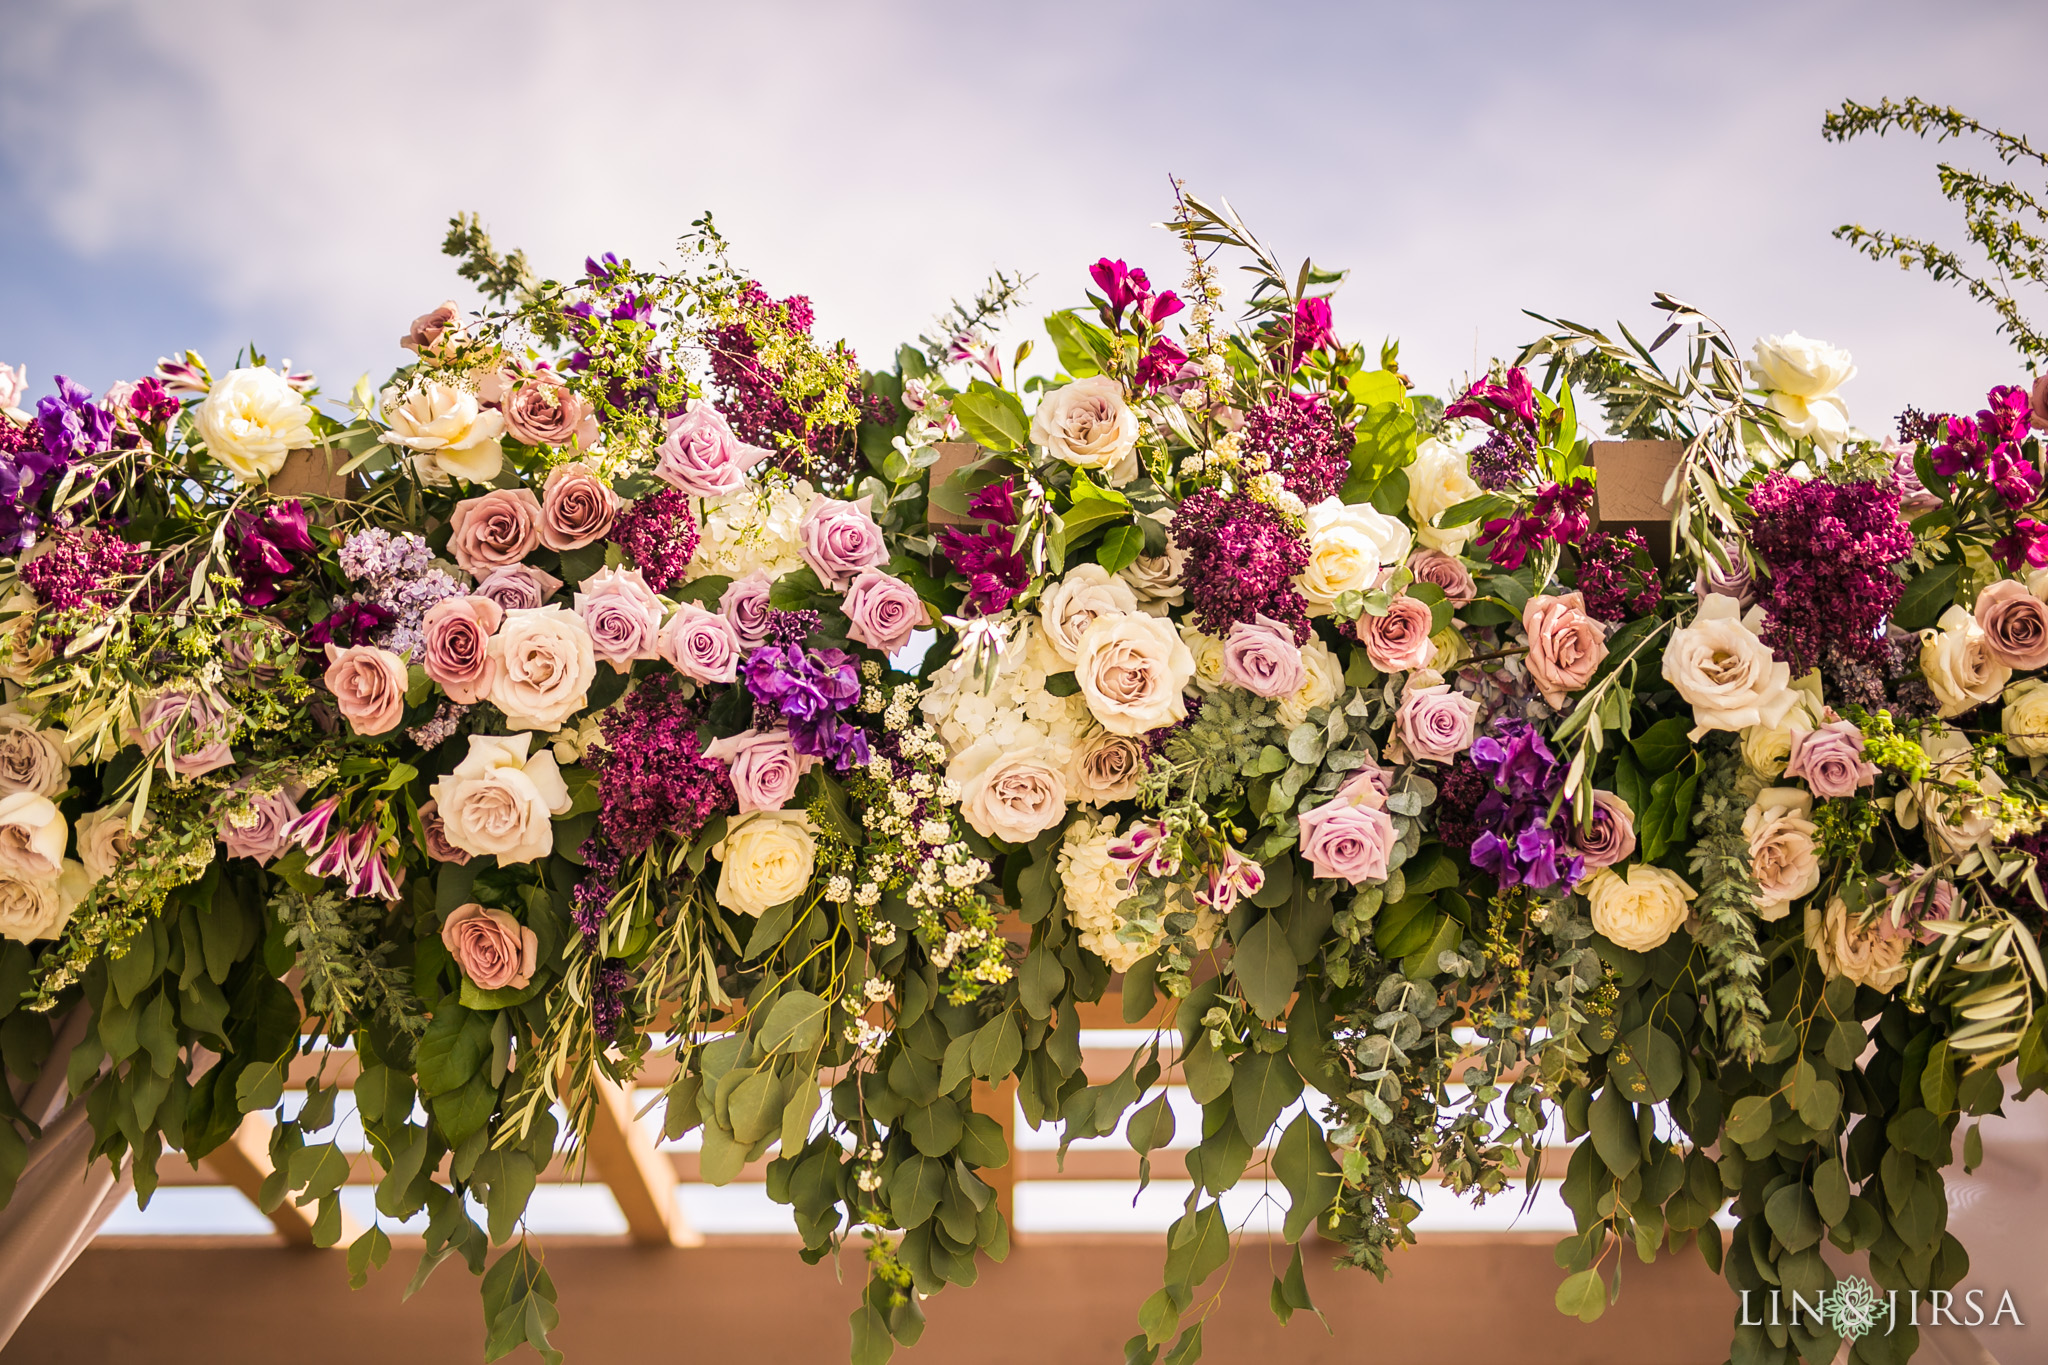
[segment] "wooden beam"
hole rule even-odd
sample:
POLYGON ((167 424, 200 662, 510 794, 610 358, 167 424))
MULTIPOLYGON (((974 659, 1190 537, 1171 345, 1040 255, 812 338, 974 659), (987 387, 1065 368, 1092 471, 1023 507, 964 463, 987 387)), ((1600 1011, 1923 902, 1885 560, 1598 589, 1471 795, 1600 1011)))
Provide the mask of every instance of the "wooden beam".
POLYGON ((677 1200, 675 1168, 635 1120, 632 1095, 600 1074, 597 1078, 597 1113, 587 1140, 591 1171, 610 1189, 627 1223, 630 1239, 638 1245, 687 1247, 700 1245, 704 1238, 690 1227, 677 1200))
MULTIPOLYGON (((260 1209, 260 1189, 273 1170, 268 1149, 273 1124, 266 1110, 246 1114, 231 1139, 202 1160, 202 1165, 222 1182, 236 1189, 260 1209)), ((266 1215, 278 1235, 290 1246, 312 1248, 316 1206, 300 1207, 289 1196, 266 1215)), ((363 1230, 344 1207, 341 1212, 341 1233, 335 1247, 347 1247, 363 1230)))
POLYGON ((1014 1224, 1015 1189, 1023 1159, 1016 1146, 1018 1131, 1016 1097, 1018 1082, 1014 1075, 993 1086, 978 1080, 972 1085, 972 1108, 997 1120, 1010 1159, 1001 1167, 981 1170, 980 1177, 994 1188, 999 1209, 1005 1221, 1010 1224, 1013 1244, 1017 1236, 1014 1224))

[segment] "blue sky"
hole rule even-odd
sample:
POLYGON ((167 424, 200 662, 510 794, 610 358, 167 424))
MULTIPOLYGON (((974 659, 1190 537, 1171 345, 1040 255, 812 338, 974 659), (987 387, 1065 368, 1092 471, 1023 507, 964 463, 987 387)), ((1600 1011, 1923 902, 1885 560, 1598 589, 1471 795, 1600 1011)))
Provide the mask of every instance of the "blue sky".
POLYGON ((209 0, 5 0, 0 31, 0 362, 28 364, 37 393, 61 370, 97 388, 188 345, 222 362, 245 340, 318 371, 332 394, 391 368, 408 319, 461 288, 436 248, 447 215, 468 208, 554 273, 604 249, 658 261, 701 208, 713 208, 744 264, 775 293, 809 293, 826 336, 846 336, 873 362, 996 265, 1037 273, 1031 303, 1040 312, 1076 299, 1096 255, 1121 255, 1170 280, 1180 267, 1162 233, 1168 172, 1233 203, 1284 257, 1353 268, 1336 313, 1346 339, 1400 336, 1407 370, 1439 391, 1533 333, 1519 309, 1647 322, 1650 290, 1666 289, 1718 315, 1740 338, 1795 329, 1851 349, 1861 370, 1844 393, 1861 425, 1880 430, 1903 403, 1958 408, 2019 371, 1982 312, 1945 288, 1860 259, 1827 235, 1841 221, 1957 236, 1932 184, 1936 148, 1910 141, 1831 147, 1818 137, 1821 113, 1842 99, 1919 93, 2048 140, 2039 74, 2048 10, 2031 3, 1428 4, 958 4, 434 3, 388 0, 292 6, 209 0))

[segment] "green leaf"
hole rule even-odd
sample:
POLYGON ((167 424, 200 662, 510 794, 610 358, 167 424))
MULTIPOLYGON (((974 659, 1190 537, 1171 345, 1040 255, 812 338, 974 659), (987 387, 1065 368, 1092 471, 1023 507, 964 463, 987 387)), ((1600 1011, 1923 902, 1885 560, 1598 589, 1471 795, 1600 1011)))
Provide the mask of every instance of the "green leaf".
POLYGON ((530 981, 526 987, 509 987, 485 991, 464 976, 459 994, 459 1001, 464 1008, 474 1011, 497 1011, 521 1004, 541 991, 543 983, 537 979, 530 981))
POLYGON ((1297 963, 1283 926, 1276 915, 1269 914, 1262 917, 1237 944, 1233 963, 1235 975, 1244 997, 1261 1019, 1272 1022, 1284 1012, 1294 989, 1297 976, 1297 963))
POLYGON ((1830 1225, 1839 1225, 1847 1215, 1850 1204, 1851 1193, 1843 1166, 1839 1158, 1832 1158, 1815 1169, 1812 1186, 1817 1213, 1830 1225))
POLYGON ((1824 1229, 1813 1193, 1805 1184, 1795 1178, 1771 1196, 1765 1206, 1766 1219, 1778 1241, 1787 1251, 1799 1251, 1818 1243, 1824 1229))
POLYGON ((1166 1285, 1193 1289, 1227 1262, 1230 1254, 1229 1232, 1219 1204, 1212 1202, 1176 1220, 1169 1230, 1169 1247, 1164 1276, 1166 1285))
POLYGON ((1230 1089, 1233 1113, 1242 1136, 1255 1148, 1265 1139, 1281 1111, 1302 1094, 1302 1081, 1285 1052, 1267 1053, 1254 1049, 1240 1058, 1235 1068, 1230 1089))
POLYGON ((1084 378, 1103 373, 1111 353, 1107 334, 1097 327, 1081 319, 1070 309, 1051 314, 1045 320, 1045 330, 1053 342, 1063 370, 1073 378, 1084 378))
POLYGON ((1351 376, 1346 385, 1349 394, 1360 407, 1370 408, 1384 404, 1407 405, 1407 388, 1397 373, 1385 369, 1374 371, 1361 371, 1351 376))
MULTIPOLYGON (((1673 717, 1657 722, 1629 743, 1644 776, 1655 778, 1672 771, 1693 748, 1687 735, 1691 725, 1683 718, 1673 717)), ((1632 801, 1631 806, 1640 814, 1643 808, 1632 801)))
POLYGON ((986 448, 1006 452, 1024 448, 1028 444, 1030 424, 1018 397, 977 378, 969 385, 968 390, 952 399, 951 410, 971 438, 986 448))
POLYGON ((1288 1191, 1290 1202, 1282 1233, 1288 1242, 1298 1242, 1311 1225, 1334 1203, 1342 1183, 1340 1167, 1329 1150, 1321 1125, 1305 1110, 1298 1114, 1282 1135, 1271 1156, 1274 1174, 1288 1191))
POLYGON ((1134 562, 1143 551, 1145 537, 1141 529, 1134 525, 1115 526, 1107 532, 1097 550, 1097 562, 1111 574, 1116 574, 1134 562))
POLYGON ((1157 1097, 1134 1112, 1125 1125, 1126 1138, 1133 1150, 1142 1156, 1170 1145, 1176 1132, 1176 1120, 1166 1091, 1162 1090, 1157 1097))
POLYGON ((417 1050, 416 1068, 422 1092, 430 1096, 458 1089, 480 1070, 491 1049, 491 1020, 489 1015, 472 1011, 459 1005, 445 1005, 433 1017, 417 1050))
POLYGON ((1608 1084, 1594 1102, 1589 1115, 1591 1136, 1595 1150, 1600 1159, 1616 1176, 1624 1179, 1637 1168, 1641 1159, 1637 1121, 1631 1105, 1614 1084, 1608 1084))
POLYGON ((1589 1324, 1597 1320, 1604 1312, 1607 1305, 1606 1287, 1597 1270, 1589 1268, 1567 1277, 1558 1287, 1554 1302, 1559 1311, 1589 1324))
POLYGON ((1114 499, 1099 497, 1082 498, 1059 516, 1069 545, 1099 526, 1124 520, 1131 514, 1128 504, 1119 496, 1114 499))
POLYGON ((1892 1145, 1930 1160, 1938 1160, 1946 1155, 1947 1143, 1942 1121, 1926 1108, 1914 1108, 1894 1116, 1886 1126, 1886 1137, 1892 1145))
POLYGON ((964 1126, 958 1105, 942 1096, 930 1104, 912 1110, 903 1121, 919 1153, 931 1157, 948 1157, 960 1143, 964 1126))
POLYGON ((888 1179, 886 1188, 891 1212, 898 1224, 907 1230, 920 1226, 930 1219, 946 1189, 948 1174, 947 1162, 941 1158, 912 1153, 902 1160, 888 1179))
POLYGON ((756 1043, 768 1053, 788 1052, 798 1054, 806 1053, 818 1045, 823 1036, 831 1004, 815 994, 800 990, 792 990, 778 997, 770 1008, 767 1019, 756 1036, 756 1043))
POLYGON ((1734 1141, 1745 1146, 1756 1142, 1769 1133, 1772 1124, 1771 1101, 1768 1096, 1750 1095, 1737 1100, 1730 1111, 1726 1126, 1727 1135, 1734 1141))
POLYGON ((1916 631, 1931 627, 1954 601, 1957 584, 1964 566, 1959 563, 1936 565, 1916 576, 1908 582, 1892 614, 1892 623, 1903 630, 1916 631))

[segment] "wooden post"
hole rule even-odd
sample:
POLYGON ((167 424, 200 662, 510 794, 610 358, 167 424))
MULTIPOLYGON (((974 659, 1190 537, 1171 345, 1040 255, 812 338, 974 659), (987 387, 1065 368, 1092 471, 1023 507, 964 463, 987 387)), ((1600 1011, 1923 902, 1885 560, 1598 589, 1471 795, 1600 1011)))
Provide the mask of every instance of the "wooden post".
POLYGON ((635 1119, 631 1094, 600 1074, 595 1079, 598 1104, 588 1142, 589 1163, 616 1199, 635 1243, 648 1246, 699 1246, 704 1238, 688 1225, 677 1199, 675 1165, 662 1155, 635 1119))
POLYGON ((1632 527, 1642 533, 1654 559, 1661 565, 1668 565, 1671 554, 1671 505, 1663 502, 1663 490, 1684 453, 1683 441, 1630 440, 1591 443, 1591 454, 1597 476, 1595 497, 1597 526, 1603 531, 1618 532, 1632 527))
MULTIPOLYGON (((954 473, 987 453, 979 445, 968 442, 946 442, 938 444, 939 458, 928 470, 928 488, 935 489, 954 473)), ((926 518, 929 524, 939 525, 972 526, 978 524, 974 518, 954 513, 928 500, 926 518)))
POLYGON ((1014 1246, 1018 1236, 1014 1223, 1015 1189, 1020 1162, 1016 1150, 1017 1128, 1017 1078, 1010 1075, 994 1086, 976 1079, 972 1087, 972 1104, 975 1111, 993 1118, 998 1122, 1009 1158, 1002 1167, 979 1171, 980 1176, 995 1190, 999 1210, 1010 1229, 1011 1242, 1014 1246))
POLYGON ((290 451, 282 468, 267 482, 267 491, 272 497, 281 498, 312 496, 329 499, 340 499, 349 495, 351 479, 337 471, 352 458, 346 450, 324 447, 290 451))

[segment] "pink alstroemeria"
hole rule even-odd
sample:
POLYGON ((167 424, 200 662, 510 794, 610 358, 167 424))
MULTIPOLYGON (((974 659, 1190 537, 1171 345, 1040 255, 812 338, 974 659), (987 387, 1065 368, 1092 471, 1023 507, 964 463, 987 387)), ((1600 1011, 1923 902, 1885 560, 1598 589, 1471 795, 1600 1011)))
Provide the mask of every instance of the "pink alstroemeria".
POLYGON ((354 897, 374 897, 389 901, 399 899, 400 887, 389 869, 381 852, 373 852, 351 881, 347 891, 354 897))
POLYGON ((1254 896, 1263 888, 1266 875, 1261 865, 1244 857, 1234 849, 1226 849, 1222 865, 1207 872, 1205 889, 1197 891, 1196 900, 1222 914, 1231 910, 1240 898, 1254 896))
POLYGON ((317 804, 287 824, 281 833, 285 839, 310 851, 315 849, 326 840, 330 824, 340 804, 339 797, 330 797, 317 804))
POLYGON ((155 374, 171 392, 204 396, 210 391, 211 383, 210 373, 203 359, 196 352, 188 350, 180 359, 164 358, 158 359, 155 374))
POLYGON ((376 825, 367 824, 352 833, 346 832, 339 835, 308 864, 308 873, 324 877, 343 877, 353 883, 360 878, 369 859, 376 839, 376 825))
POLYGON ((1001 361, 993 342, 972 332, 964 332, 953 338, 946 356, 950 362, 969 361, 983 369, 997 386, 1002 383, 1003 369, 1001 361))
POLYGON ((1180 863, 1175 841, 1170 840, 1161 827, 1141 822, 1134 825, 1127 834, 1111 843, 1108 849, 1109 856, 1120 861, 1139 863, 1147 874, 1156 877, 1170 877, 1178 871, 1180 863))

